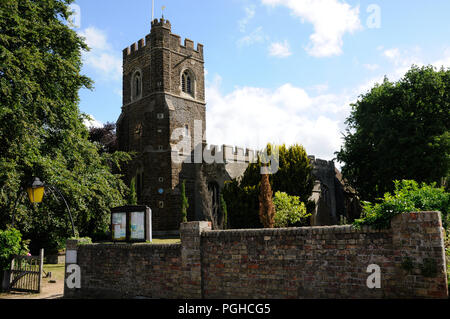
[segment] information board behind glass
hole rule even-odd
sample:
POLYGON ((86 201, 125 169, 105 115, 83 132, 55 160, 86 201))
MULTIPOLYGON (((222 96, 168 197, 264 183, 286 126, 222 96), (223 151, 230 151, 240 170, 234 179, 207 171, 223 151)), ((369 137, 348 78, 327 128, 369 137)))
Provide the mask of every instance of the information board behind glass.
POLYGON ((145 241, 145 212, 132 212, 130 215, 130 239, 133 240, 140 240, 145 241))
POLYGON ((112 216, 112 227, 113 239, 119 241, 125 241, 126 239, 126 218, 127 214, 125 213, 113 213, 112 216))

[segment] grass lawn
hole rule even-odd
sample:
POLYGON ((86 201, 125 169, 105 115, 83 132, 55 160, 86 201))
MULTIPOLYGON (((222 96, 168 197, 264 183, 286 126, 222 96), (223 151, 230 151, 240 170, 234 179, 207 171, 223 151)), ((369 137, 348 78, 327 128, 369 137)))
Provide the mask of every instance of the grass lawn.
POLYGON ((44 272, 46 272, 42 275, 46 276, 44 275, 49 272, 51 272, 51 278, 43 278, 43 282, 51 280, 64 280, 64 276, 65 264, 49 265, 51 264, 47 265, 44 265, 44 272))
POLYGON ((181 240, 179 238, 167 239, 158 239, 154 238, 152 244, 174 244, 181 243, 181 240))

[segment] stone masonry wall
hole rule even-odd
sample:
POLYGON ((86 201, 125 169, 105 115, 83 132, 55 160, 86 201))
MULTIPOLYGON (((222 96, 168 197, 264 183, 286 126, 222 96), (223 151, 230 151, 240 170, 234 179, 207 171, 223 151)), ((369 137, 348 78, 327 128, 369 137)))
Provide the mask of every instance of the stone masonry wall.
POLYGON ((182 245, 94 245, 78 246, 78 264, 81 269, 81 289, 65 289, 67 297, 112 297, 127 298, 139 296, 154 298, 208 299, 289 298, 447 298, 448 294, 442 222, 439 211, 438 212, 406 213, 393 218, 390 230, 376 230, 365 227, 359 231, 350 226, 310 227, 304 228, 216 231, 211 231, 210 222, 194 222, 183 224, 180 230, 182 245), (379 265, 381 273, 381 288, 368 289, 367 280, 371 273, 367 272, 368 265, 379 265))

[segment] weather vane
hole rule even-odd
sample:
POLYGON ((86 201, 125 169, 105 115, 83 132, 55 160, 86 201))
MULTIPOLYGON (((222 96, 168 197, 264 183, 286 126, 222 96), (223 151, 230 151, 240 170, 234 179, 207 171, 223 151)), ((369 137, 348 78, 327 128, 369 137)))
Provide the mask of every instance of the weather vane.
POLYGON ((162 17, 164 20, 164 11, 166 8, 166 6, 162 6, 162 17))

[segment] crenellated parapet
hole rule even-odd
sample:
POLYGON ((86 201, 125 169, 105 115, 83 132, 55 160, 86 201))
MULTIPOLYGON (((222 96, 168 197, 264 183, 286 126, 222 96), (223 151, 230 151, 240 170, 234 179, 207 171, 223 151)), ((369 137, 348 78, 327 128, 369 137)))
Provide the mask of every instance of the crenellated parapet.
POLYGON ((164 48, 171 50, 171 51, 203 61, 203 44, 198 43, 196 47, 194 42, 186 37, 182 43, 181 36, 171 33, 171 25, 169 20, 161 19, 155 19, 152 23, 152 28, 151 33, 137 42, 132 44, 123 50, 123 58, 126 59, 134 56, 143 48, 151 46, 151 38, 152 34, 162 33, 167 34, 167 38, 162 37, 158 37, 158 41, 153 42, 156 43, 164 48))
POLYGON ((124 60, 131 57, 135 56, 139 51, 143 49, 148 45, 150 44, 149 37, 148 35, 146 38, 143 38, 139 40, 139 41, 132 44, 128 47, 123 50, 123 56, 124 60))
POLYGON ((308 156, 309 159, 312 166, 317 170, 330 170, 334 172, 335 168, 335 164, 334 161, 328 161, 316 158, 315 156, 308 156))
POLYGON ((152 28, 157 28, 157 27, 161 28, 165 28, 169 30, 171 30, 171 25, 170 21, 163 18, 159 19, 161 20, 155 19, 153 20, 151 24, 152 28))
POLYGON ((245 148, 226 145, 223 145, 220 147, 216 145, 204 145, 203 150, 203 157, 205 162, 211 164, 212 159, 217 163, 246 163, 248 164, 257 162, 258 156, 260 152, 252 149, 245 149, 245 148))

